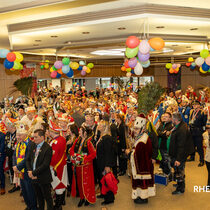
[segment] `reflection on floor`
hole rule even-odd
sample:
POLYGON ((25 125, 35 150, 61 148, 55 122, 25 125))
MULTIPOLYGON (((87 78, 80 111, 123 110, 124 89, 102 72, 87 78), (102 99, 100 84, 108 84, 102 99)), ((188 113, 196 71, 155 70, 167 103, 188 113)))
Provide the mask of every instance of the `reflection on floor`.
MULTIPOLYGON (((207 182, 207 173, 206 166, 201 167, 197 167, 198 161, 193 162, 187 162, 186 167, 186 192, 182 195, 171 195, 171 192, 174 190, 173 183, 169 183, 169 186, 156 185, 157 196, 149 199, 149 203, 144 205, 140 205, 134 204, 131 198, 131 184, 130 180, 127 175, 120 178, 119 190, 114 204, 111 204, 104 207, 101 204, 102 200, 98 199, 95 205, 79 208, 82 210, 88 209, 97 210, 129 210, 138 209, 167 210, 191 210, 195 209, 198 210, 200 209, 205 210, 210 209, 210 204, 209 199, 210 193, 206 192, 194 192, 194 185, 205 186, 207 182)), ((12 194, 5 193, 7 194, 0 196, 0 210, 21 210, 25 209, 25 204, 21 200, 23 199, 19 196, 20 192, 16 192, 12 194)), ((69 209, 73 210, 77 209, 78 198, 67 198, 67 205, 62 209, 66 210, 69 209)), ((7 191, 12 187, 7 184, 7 191)))

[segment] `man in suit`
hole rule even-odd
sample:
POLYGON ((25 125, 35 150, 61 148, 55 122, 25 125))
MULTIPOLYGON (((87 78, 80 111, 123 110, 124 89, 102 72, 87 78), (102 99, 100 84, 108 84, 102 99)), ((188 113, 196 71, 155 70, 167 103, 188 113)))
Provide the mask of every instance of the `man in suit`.
POLYGON ((44 210, 45 204, 45 199, 46 201, 48 210, 52 210, 53 208, 53 202, 51 194, 51 186, 52 178, 50 170, 50 164, 52 156, 52 149, 45 141, 45 133, 42 129, 38 129, 34 131, 34 142, 35 143, 31 142, 31 146, 27 156, 26 163, 27 168, 29 177, 32 179, 33 186, 36 194, 39 206, 39 210, 44 210))

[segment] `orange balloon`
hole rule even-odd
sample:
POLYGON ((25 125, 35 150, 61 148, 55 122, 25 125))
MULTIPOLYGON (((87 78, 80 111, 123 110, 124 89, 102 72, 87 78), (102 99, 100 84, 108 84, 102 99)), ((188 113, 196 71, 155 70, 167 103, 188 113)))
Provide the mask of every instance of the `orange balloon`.
POLYGON ((121 69, 121 71, 126 71, 126 67, 124 66, 122 66, 121 69))
POLYGON ((170 68, 169 71, 170 74, 175 73, 173 68, 170 68))
POLYGON ((165 44, 164 40, 162 38, 158 37, 153 37, 155 38, 152 38, 148 41, 151 47, 156 50, 160 50, 164 48, 165 44))
POLYGON ((58 69, 57 71, 59 74, 63 74, 62 69, 58 69))

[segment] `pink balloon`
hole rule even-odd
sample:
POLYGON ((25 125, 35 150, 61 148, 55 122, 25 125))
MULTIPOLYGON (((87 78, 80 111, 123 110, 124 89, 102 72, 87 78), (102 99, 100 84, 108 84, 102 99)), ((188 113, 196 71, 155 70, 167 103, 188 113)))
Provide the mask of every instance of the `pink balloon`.
POLYGON ((210 56, 205 59, 206 64, 210 66, 210 56))
POLYGON ((61 69, 63 65, 62 61, 56 61, 54 64, 55 68, 57 69, 61 69))
POLYGON ((138 53, 138 57, 141 62, 145 62, 148 61, 149 57, 150 59, 150 54, 149 53, 147 54, 141 54, 140 50, 138 53))
POLYGON ((172 67, 174 69, 178 68, 177 67, 177 64, 173 64, 172 67))
POLYGON ((56 78, 57 74, 57 71, 53 71, 53 73, 52 71, 50 75, 51 77, 52 78, 56 78))
POLYGON ((83 66, 82 70, 85 71, 87 70, 87 66, 83 66))
POLYGON ((129 59, 128 63, 129 67, 134 68, 137 64, 137 60, 134 56, 134 58, 129 59))
POLYGON ((82 70, 81 73, 82 76, 85 76, 86 75, 86 71, 82 70))
POLYGON ((150 46, 148 42, 146 41, 148 40, 142 40, 140 43, 139 48, 139 52, 140 50, 141 54, 148 54, 150 50, 150 46))

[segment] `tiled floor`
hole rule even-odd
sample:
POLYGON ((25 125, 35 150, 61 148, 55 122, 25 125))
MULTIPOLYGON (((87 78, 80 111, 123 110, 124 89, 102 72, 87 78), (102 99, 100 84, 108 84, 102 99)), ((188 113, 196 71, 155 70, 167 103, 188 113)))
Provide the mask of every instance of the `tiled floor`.
MULTIPOLYGON (((193 162, 188 162, 186 165, 186 192, 182 195, 171 195, 171 193, 174 189, 171 182, 168 186, 156 185, 157 196, 149 199, 149 203, 145 205, 140 205, 134 204, 131 198, 131 184, 130 179, 126 176, 120 177, 120 181, 118 193, 116 197, 115 203, 107 206, 103 207, 99 204, 103 201, 98 199, 96 203, 97 204, 86 207, 80 207, 81 210, 89 209, 96 210, 131 210, 135 209, 170 210, 202 210, 210 210, 210 192, 203 192, 197 193, 193 191, 195 185, 202 186, 206 185, 207 181, 207 173, 206 166, 202 167, 201 168, 197 167, 198 161, 193 162)), ((4 196, 0 196, 0 210, 24 210, 25 206, 23 202, 21 202, 22 198, 19 196, 19 192, 16 192, 12 194, 5 194, 4 196)), ((62 209, 66 210, 69 209, 73 210, 78 209, 77 204, 80 200, 73 198, 68 198, 66 206, 62 209)), ((10 186, 6 189, 10 188, 10 186)))

